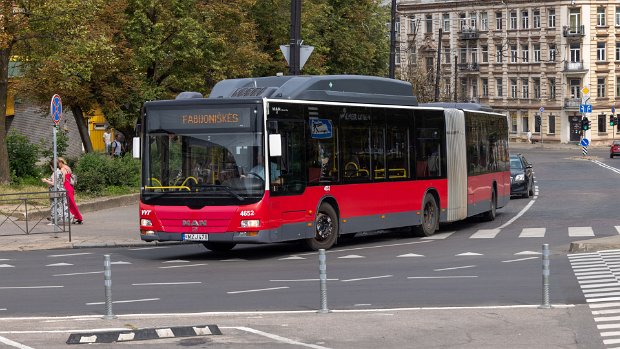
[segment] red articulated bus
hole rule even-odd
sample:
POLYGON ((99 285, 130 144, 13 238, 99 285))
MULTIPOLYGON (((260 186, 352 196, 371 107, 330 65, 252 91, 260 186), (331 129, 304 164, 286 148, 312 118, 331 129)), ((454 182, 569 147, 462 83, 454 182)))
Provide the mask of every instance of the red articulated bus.
POLYGON ((473 109, 419 106, 408 82, 367 76, 336 75, 332 76, 283 76, 224 80, 215 85, 208 99, 197 93, 183 93, 174 100, 145 102, 141 124, 142 183, 140 206, 141 239, 147 241, 198 241, 213 251, 228 251, 238 244, 256 244, 303 240, 311 250, 329 249, 344 235, 412 226, 422 236, 430 236, 438 229, 439 223, 457 221, 477 214, 493 221, 497 209, 506 205, 510 197, 510 176, 508 146, 508 123, 505 115, 484 111, 479 106, 473 109))

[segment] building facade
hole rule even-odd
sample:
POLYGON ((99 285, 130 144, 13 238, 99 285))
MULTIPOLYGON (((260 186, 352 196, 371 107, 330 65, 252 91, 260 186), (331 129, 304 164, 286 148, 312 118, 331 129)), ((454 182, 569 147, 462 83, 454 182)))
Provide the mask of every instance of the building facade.
POLYGON ((511 122, 511 138, 524 141, 528 132, 532 133, 533 139, 561 143, 579 142, 583 136, 594 144, 606 144, 615 138, 620 138, 620 125, 609 125, 613 107, 617 108, 615 117, 620 115, 620 82, 620 4, 617 0, 589 1, 577 0, 505 1, 491 1, 399 0, 397 7, 397 70, 402 80, 412 80, 410 75, 423 73, 435 76, 427 81, 435 82, 436 73, 439 69, 439 87, 444 100, 476 101, 508 114, 511 122), (591 129, 582 132, 581 122, 583 115, 590 119, 591 129), (593 112, 582 114, 579 107, 583 104, 590 104, 593 112))

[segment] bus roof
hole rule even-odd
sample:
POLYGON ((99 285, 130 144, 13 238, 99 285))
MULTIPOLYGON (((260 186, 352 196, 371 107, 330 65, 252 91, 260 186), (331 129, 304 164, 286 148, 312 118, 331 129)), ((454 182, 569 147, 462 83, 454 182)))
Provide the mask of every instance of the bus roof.
POLYGON ((215 85, 208 98, 212 99, 235 98, 255 98, 286 99, 340 102, 418 106, 417 99, 413 96, 411 83, 398 80, 378 77, 357 75, 325 75, 323 76, 279 76, 252 78, 229 79, 220 81, 215 85))
POLYGON ((429 103, 424 103, 419 106, 426 107, 450 108, 456 109, 473 111, 492 112, 498 112, 494 110, 489 106, 478 104, 479 103, 459 102, 433 102, 429 103))

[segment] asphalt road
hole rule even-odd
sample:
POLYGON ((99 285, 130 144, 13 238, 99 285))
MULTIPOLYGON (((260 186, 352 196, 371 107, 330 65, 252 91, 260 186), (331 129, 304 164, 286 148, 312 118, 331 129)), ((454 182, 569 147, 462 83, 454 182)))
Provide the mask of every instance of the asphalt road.
MULTIPOLYGON (((403 316, 393 308, 464 307, 489 310, 480 314, 463 314, 462 320, 482 325, 482 319, 498 314, 497 320, 519 326, 542 328, 539 320, 546 324, 555 323, 545 334, 558 340, 539 346, 524 338, 503 337, 505 347, 603 347, 596 324, 595 317, 586 306, 586 298, 566 252, 571 241, 619 234, 616 215, 617 200, 613 187, 617 182, 620 159, 609 159, 603 148, 590 154, 601 162, 585 161, 574 150, 529 149, 523 152, 534 165, 537 189, 534 198, 512 200, 508 206, 500 210, 495 222, 482 222, 476 219, 443 226, 433 239, 412 237, 399 233, 359 237, 341 244, 327 253, 327 306, 334 311, 357 311, 380 310, 370 318, 403 316), (540 251, 544 242, 551 246, 551 270, 550 301, 561 314, 553 322, 537 319, 541 310, 534 310, 542 301, 540 251), (520 307, 527 307, 537 315, 523 313, 523 318, 507 320, 520 307), (571 332, 569 343, 560 343, 566 334, 559 334, 564 330, 571 332)), ((93 315, 104 315, 103 254, 112 256, 113 313, 129 317, 133 314, 219 312, 316 311, 320 306, 317 254, 305 252, 296 244, 281 245, 237 247, 229 254, 210 253, 200 245, 150 248, 87 249, 55 251, 3 252, 0 260, 0 280, 0 317, 93 315)), ((448 337, 433 344, 429 334, 418 339, 429 345, 412 347, 497 347, 488 334, 467 344, 452 342, 448 337)), ((360 347, 350 330, 350 342, 334 341, 320 344, 321 333, 303 338, 314 345, 329 347, 360 347)), ((451 324, 453 313, 428 315, 428 325, 441 334, 442 323, 451 324)), ((392 331, 403 326, 389 326, 379 332, 393 333, 392 347, 404 347, 412 338, 392 331)), ((366 320, 352 319, 363 334, 368 330, 366 320)), ((422 319, 408 312, 404 321, 413 324, 422 319)), ((279 320, 270 319, 270 325, 282 329, 279 320)), ((234 329, 242 339, 248 331, 234 329)), ((272 337, 267 343, 276 343, 272 337)))

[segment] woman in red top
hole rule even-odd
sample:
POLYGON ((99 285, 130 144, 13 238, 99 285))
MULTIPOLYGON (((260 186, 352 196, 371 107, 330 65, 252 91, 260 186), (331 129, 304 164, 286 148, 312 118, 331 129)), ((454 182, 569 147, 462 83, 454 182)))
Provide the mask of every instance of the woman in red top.
POLYGON ((77 207, 75 200, 75 194, 73 185, 71 183, 71 178, 72 170, 67 164, 65 159, 59 156, 58 161, 58 166, 62 173, 64 177, 63 185, 67 193, 69 210, 74 217, 73 224, 83 224, 83 218, 77 207))

